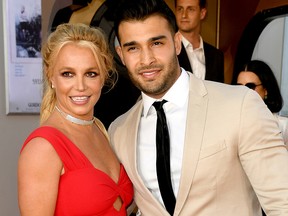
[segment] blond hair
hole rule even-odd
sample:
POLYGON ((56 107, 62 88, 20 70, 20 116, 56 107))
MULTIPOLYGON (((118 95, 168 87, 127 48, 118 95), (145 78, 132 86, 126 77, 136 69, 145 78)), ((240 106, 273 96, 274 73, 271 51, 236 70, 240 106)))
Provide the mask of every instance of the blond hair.
POLYGON ((116 81, 117 77, 117 73, 114 67, 113 58, 108 45, 105 35, 101 29, 93 27, 88 26, 80 23, 74 24, 65 23, 58 26, 55 31, 50 34, 46 42, 42 47, 41 54, 42 52, 43 66, 43 78, 44 82, 43 87, 43 95, 40 112, 40 125, 49 117, 55 106, 56 102, 56 95, 55 91, 52 87, 51 79, 53 72, 53 68, 57 59, 58 54, 62 47, 67 44, 71 43, 90 48, 94 55, 100 70, 100 77, 104 84, 109 85, 113 87, 116 81))

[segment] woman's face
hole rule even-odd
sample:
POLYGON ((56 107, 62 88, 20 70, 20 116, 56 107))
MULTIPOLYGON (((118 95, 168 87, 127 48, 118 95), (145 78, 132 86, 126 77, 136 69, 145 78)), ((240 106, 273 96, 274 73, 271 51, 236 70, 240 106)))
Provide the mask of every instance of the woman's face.
POLYGON ((68 44, 62 47, 58 55, 53 68, 53 73, 51 79, 52 85, 55 90, 57 99, 56 103, 59 108, 70 115, 83 119, 88 120, 92 119, 94 107, 100 96, 103 83, 100 74, 99 66, 98 65, 91 49, 74 44, 68 44))
POLYGON ((250 88, 256 91, 261 97, 264 101, 264 97, 267 95, 267 91, 263 86, 259 78, 254 72, 248 71, 243 71, 239 73, 237 80, 237 84, 241 85, 245 85, 250 88))

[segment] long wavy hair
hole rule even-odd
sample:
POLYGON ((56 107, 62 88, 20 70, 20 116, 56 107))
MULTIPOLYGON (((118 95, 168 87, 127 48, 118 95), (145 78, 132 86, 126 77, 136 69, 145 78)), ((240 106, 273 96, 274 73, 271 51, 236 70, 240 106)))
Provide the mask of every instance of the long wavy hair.
POLYGON ((67 23, 57 26, 55 31, 50 34, 45 44, 44 43, 41 50, 43 62, 43 95, 40 112, 40 125, 49 117, 55 106, 56 102, 56 95, 55 91, 52 87, 51 78, 53 74, 53 68, 57 59, 59 52, 64 45, 71 43, 76 44, 79 46, 86 47, 90 48, 94 55, 100 70, 100 76, 103 84, 108 85, 112 88, 117 80, 117 73, 114 66, 113 57, 109 49, 106 37, 104 33, 101 29, 87 26, 87 25, 79 23, 76 24, 67 23))

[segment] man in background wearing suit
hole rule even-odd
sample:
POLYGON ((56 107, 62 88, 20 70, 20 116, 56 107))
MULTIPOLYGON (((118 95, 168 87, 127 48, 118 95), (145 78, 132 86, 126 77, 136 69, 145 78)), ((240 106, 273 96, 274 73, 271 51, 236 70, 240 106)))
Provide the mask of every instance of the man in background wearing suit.
POLYGON ((256 92, 244 86, 235 86, 198 79, 191 73, 180 67, 177 56, 181 50, 181 36, 177 30, 175 15, 163 0, 123 0, 117 9, 115 24, 115 31, 120 43, 117 52, 127 69, 131 80, 141 91, 141 97, 130 110, 116 119, 109 127, 110 141, 117 155, 133 183, 134 189, 134 199, 142 216, 232 216, 261 216, 261 205, 268 216, 288 216, 288 153, 283 141, 279 128, 272 114, 256 92), (169 135, 163 138, 170 137, 170 141, 158 142, 160 121, 164 124, 166 118, 169 135), (161 142, 163 149, 170 145, 170 149, 161 155, 158 147, 161 142), (168 178, 162 178, 161 172, 166 171, 166 167, 170 169, 168 178), (167 185, 172 186, 167 190, 162 190, 164 185, 161 180, 166 180, 167 185), (161 161, 158 156, 169 156, 165 161, 161 161), (166 117, 162 118, 160 114, 164 108, 166 117), (157 107, 162 99, 163 109, 157 107), (168 190, 171 194, 164 195, 168 190))
POLYGON ((201 28, 201 23, 204 19, 206 15, 207 11, 206 4, 206 0, 175 0, 175 12, 178 29, 182 36, 182 48, 180 53, 178 56, 180 66, 186 70, 192 72, 197 78, 208 80, 220 82, 224 82, 224 57, 223 52, 208 43, 204 42, 200 34, 201 28))

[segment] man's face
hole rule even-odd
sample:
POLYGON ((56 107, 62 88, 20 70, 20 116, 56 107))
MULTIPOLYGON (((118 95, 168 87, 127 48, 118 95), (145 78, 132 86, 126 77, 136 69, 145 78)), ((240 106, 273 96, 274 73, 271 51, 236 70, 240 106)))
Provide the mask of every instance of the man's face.
POLYGON ((179 27, 180 32, 185 32, 187 33, 195 31, 196 29, 200 30, 201 21, 205 18, 207 10, 205 8, 201 9, 200 8, 199 4, 199 0, 177 0, 176 5, 175 13, 178 29, 179 27))
POLYGON ((131 79, 135 86, 137 86, 141 91, 150 96, 156 98, 161 98, 175 82, 180 75, 180 69, 177 57, 181 50, 181 38, 179 32, 174 35, 172 34, 168 24, 168 21, 159 15, 153 15, 142 21, 134 20, 121 22, 119 26, 119 31, 120 45, 116 49, 123 63, 127 68, 131 79))

